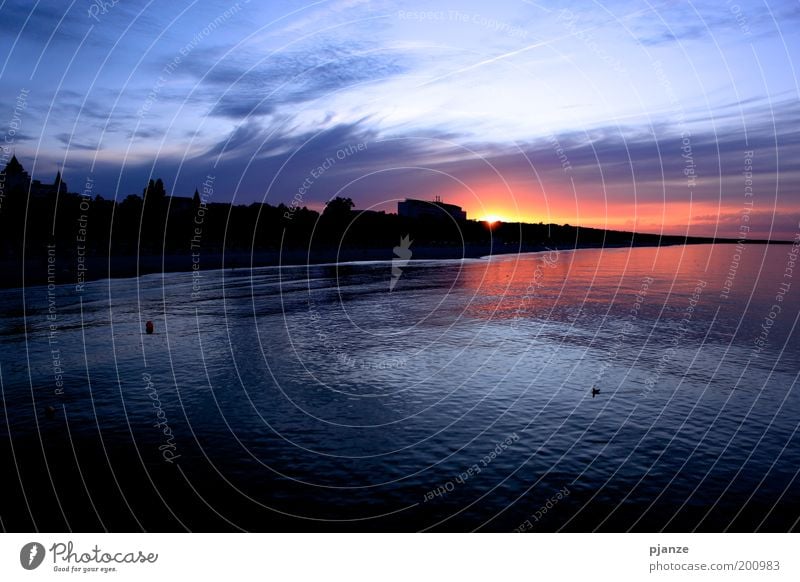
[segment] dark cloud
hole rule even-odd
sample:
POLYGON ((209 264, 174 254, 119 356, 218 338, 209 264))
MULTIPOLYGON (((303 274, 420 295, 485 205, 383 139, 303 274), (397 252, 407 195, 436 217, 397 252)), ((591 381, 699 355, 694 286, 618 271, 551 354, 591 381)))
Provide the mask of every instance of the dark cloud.
POLYGON ((346 88, 387 78, 405 72, 408 67, 397 54, 379 51, 362 43, 352 43, 344 47, 318 40, 315 43, 257 58, 242 51, 225 54, 221 48, 192 52, 180 70, 180 74, 189 76, 197 81, 196 93, 204 96, 211 104, 211 115, 233 119, 274 114, 279 106, 300 104, 346 88))
MULTIPOLYGON (((191 0, 175 0, 171 2, 156 2, 152 0, 120 0, 116 2, 87 0, 78 2, 65 2, 61 0, 6 0, 0 3, 0 16, 4 25, 0 28, 0 36, 10 36, 43 47, 47 44, 81 41, 91 29, 87 42, 96 46, 108 47, 120 40, 120 34, 126 30, 137 40, 162 36, 169 38, 182 38, 186 31, 181 25, 165 32, 164 28, 196 3, 191 0)), ((229 0, 203 0, 202 7, 209 15, 218 14, 232 7, 229 0)))
MULTIPOLYGON (((13 137, 5 133, 3 139, 5 139, 5 135, 8 135, 8 139, 13 143, 23 143, 33 141, 39 138, 38 137, 26 134, 27 133, 15 132, 13 137)), ((5 143, 0 143, 0 147, 8 147, 11 145, 7 142, 3 142, 5 143)))
MULTIPOLYGON (((307 203, 321 203, 343 187, 362 205, 393 197, 414 195, 426 197, 458 187, 492 183, 502 192, 506 181, 515 188, 570 191, 574 183, 579 200, 593 200, 600 196, 609 203, 679 202, 741 204, 745 151, 754 150, 753 174, 763 205, 777 196, 787 208, 800 203, 790 192, 797 192, 800 185, 800 137, 792 130, 800 112, 800 105, 785 101, 764 114, 762 102, 746 108, 747 136, 736 124, 694 132, 689 139, 691 162, 698 179, 696 187, 688 187, 686 147, 675 127, 665 124, 649 127, 611 127, 547 136, 518 144, 484 143, 446 131, 429 130, 415 135, 380 136, 369 119, 328 127, 323 130, 298 132, 289 119, 266 125, 255 119, 247 120, 202 154, 183 162, 163 156, 154 161, 157 172, 181 191, 191 192, 198 176, 217 172, 220 195, 246 202, 267 198, 272 202, 288 202, 300 185, 330 157, 336 162, 316 179, 306 195, 307 203), (339 161, 336 152, 363 143, 364 149, 339 161)), ((145 167, 127 167, 126 173, 145 179, 153 168, 152 164, 145 167)), ((69 135, 58 136, 66 144, 69 135)))
POLYGON ((240 120, 250 117, 259 117, 274 114, 276 111, 276 103, 269 101, 267 97, 262 97, 254 96, 243 93, 236 92, 236 93, 223 95, 213 106, 210 112, 210 115, 236 120, 240 120))
POLYGON ((138 127, 135 131, 133 130, 127 132, 127 139, 151 139, 160 138, 165 135, 165 130, 161 126, 157 127, 138 127))
POLYGON ((98 141, 92 143, 84 141, 83 139, 67 133, 60 133, 55 136, 56 140, 61 143, 69 149, 87 151, 98 151, 102 149, 98 141))
POLYGON ((77 10, 68 10, 68 4, 54 0, 33 3, 22 0, 3 2, 0 12, 4 25, 0 28, 0 35, 31 40, 38 39, 42 44, 50 38, 75 40, 83 37, 92 24, 86 12, 82 10, 82 18, 77 10))
POLYGON ((77 137, 84 138, 87 134, 118 133, 128 135, 138 119, 130 105, 126 102, 118 103, 117 94, 105 89, 100 88, 93 91, 91 96, 74 91, 65 90, 40 92, 32 95, 29 100, 28 108, 38 119, 57 124, 63 128, 74 128, 77 137))
POLYGON ((646 35, 639 36, 637 40, 642 44, 648 46, 656 46, 671 43, 678 43, 700 39, 708 34, 708 29, 702 25, 691 25, 689 26, 673 26, 668 29, 656 34, 650 36, 646 35))
POLYGON ((264 143, 267 133, 257 121, 244 121, 240 126, 236 127, 227 137, 210 148, 203 157, 217 157, 227 152, 228 154, 253 156, 257 155, 259 150, 264 147, 264 143))
POLYGON ((632 28, 639 43, 649 46, 659 46, 692 41, 708 37, 718 39, 727 33, 732 33, 739 37, 745 33, 751 42, 756 38, 775 35, 778 29, 789 30, 789 26, 800 20, 800 10, 795 2, 788 0, 775 0, 758 7, 744 3, 726 3, 718 5, 710 4, 671 2, 651 5, 651 10, 644 12, 634 19, 635 23, 632 28))

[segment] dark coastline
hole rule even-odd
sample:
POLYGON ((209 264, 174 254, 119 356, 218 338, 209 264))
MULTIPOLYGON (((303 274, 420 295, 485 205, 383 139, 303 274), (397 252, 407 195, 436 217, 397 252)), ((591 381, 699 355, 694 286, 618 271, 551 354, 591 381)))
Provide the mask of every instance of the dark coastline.
MULTIPOLYGON (((194 258, 191 253, 155 255, 92 256, 85 256, 83 278, 78 279, 74 257, 56 257, 55 268, 48 275, 48 261, 46 256, 29 257, 24 263, 8 259, 0 261, 3 276, 0 280, 0 288, 30 287, 49 284, 48 276, 54 276, 56 285, 74 285, 78 290, 81 284, 108 279, 130 278, 159 273, 191 273, 194 269, 201 272, 223 269, 243 269, 276 266, 299 266, 343 263, 361 261, 391 261, 394 256, 391 248, 329 248, 316 250, 293 249, 281 251, 258 250, 253 252, 234 250, 219 252, 198 253, 194 258)), ((707 244, 733 244, 741 242, 735 239, 719 239, 610 232, 615 235, 624 234, 631 236, 627 242, 614 241, 607 244, 554 242, 550 244, 501 244, 427 245, 413 247, 414 256, 410 261, 478 259, 486 257, 557 250, 572 250, 606 248, 623 248, 707 244)), ((751 240, 746 244, 791 244, 787 241, 751 240)))
POLYGON ((82 284, 99 280, 136 277, 151 274, 252 268, 285 265, 333 264, 358 261, 427 260, 457 260, 558 249, 563 250, 721 243, 760 244, 768 241, 640 233, 551 223, 493 222, 469 219, 460 207, 442 202, 411 199, 398 203, 398 213, 357 209, 350 198, 333 197, 321 212, 295 205, 257 203, 212 202, 204 182, 204 196, 183 197, 169 195, 162 180, 150 180, 140 196, 133 194, 121 200, 108 200, 93 192, 71 193, 58 174, 52 185, 33 180, 14 155, 0 175, 7 191, 0 213, 0 288, 17 288, 41 285, 73 285, 79 292, 82 284))

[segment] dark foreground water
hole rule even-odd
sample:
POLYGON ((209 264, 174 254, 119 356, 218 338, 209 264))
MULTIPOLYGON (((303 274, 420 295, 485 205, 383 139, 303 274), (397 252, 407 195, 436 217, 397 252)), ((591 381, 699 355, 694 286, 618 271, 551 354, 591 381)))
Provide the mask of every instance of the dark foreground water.
POLYGON ((0 291, 0 340, 2 497, 0 519, 5 530, 449 530, 527 531, 797 530, 800 513, 799 281, 792 286, 790 247, 748 245, 739 262, 734 245, 575 251, 474 260, 409 263, 389 293, 393 267, 387 263, 248 270, 157 276, 89 283, 80 294, 71 286, 0 291), (144 335, 146 320, 154 321, 156 334, 144 335))

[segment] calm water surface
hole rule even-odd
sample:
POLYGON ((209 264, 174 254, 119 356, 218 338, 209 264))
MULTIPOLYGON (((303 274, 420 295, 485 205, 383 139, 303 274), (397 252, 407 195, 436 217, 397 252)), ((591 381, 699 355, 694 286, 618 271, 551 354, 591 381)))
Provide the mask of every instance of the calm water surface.
POLYGON ((530 531, 796 530, 800 513, 800 396, 798 392, 800 287, 789 286, 788 246, 748 246, 733 272, 734 245, 565 251, 479 260, 411 262, 390 293, 391 263, 203 272, 196 290, 190 273, 92 282, 79 294, 72 285, 0 291, 0 375, 2 379, 4 491, 0 519, 7 530, 443 530, 530 531), (146 320, 154 321, 156 334, 143 334, 146 320))

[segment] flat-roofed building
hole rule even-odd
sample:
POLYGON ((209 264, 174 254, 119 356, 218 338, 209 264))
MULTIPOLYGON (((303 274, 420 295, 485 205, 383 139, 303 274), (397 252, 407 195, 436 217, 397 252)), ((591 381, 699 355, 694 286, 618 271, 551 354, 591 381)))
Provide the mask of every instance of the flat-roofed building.
POLYGON ((442 202, 440 197, 437 196, 433 201, 428 201, 408 198, 404 201, 398 202, 398 215, 404 217, 418 219, 422 218, 429 219, 436 219, 441 220, 449 217, 458 222, 467 221, 467 213, 459 206, 442 202))

